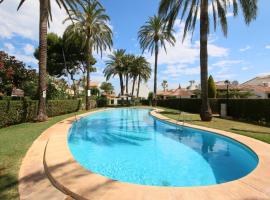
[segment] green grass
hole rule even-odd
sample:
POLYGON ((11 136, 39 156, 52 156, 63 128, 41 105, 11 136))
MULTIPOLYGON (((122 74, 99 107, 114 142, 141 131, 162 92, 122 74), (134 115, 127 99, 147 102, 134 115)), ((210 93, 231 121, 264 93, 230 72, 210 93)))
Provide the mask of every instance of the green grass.
POLYGON ((160 108, 164 110, 164 112, 160 113, 168 117, 176 120, 180 120, 191 124, 203 126, 227 131, 243 135, 257 139, 265 142, 270 144, 270 127, 261 126, 252 124, 251 123, 235 121, 235 120, 222 119, 218 117, 214 117, 212 121, 210 122, 203 122, 200 120, 200 116, 198 114, 182 113, 180 116, 178 111, 173 109, 162 108, 160 108))
MULTIPOLYGON (((40 123, 26 123, 15 125, 5 128, 0 129, 0 199, 19 199, 18 188, 18 174, 21 162, 24 156, 31 145, 36 138, 45 130, 49 127, 58 122, 64 119, 69 117, 74 116, 74 113, 59 116, 51 118, 48 121, 40 123)), ((86 111, 80 111, 75 114, 81 114, 86 111)))

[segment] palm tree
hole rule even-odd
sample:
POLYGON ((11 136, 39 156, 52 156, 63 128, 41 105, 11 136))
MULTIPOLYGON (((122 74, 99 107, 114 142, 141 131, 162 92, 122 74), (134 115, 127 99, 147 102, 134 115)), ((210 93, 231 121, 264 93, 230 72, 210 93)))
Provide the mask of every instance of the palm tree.
POLYGON ((139 62, 140 62, 139 56, 136 56, 132 64, 132 66, 130 70, 130 77, 132 80, 132 89, 131 93, 132 97, 134 96, 135 84, 139 74, 140 66, 139 62))
POLYGON ((113 77, 117 75, 119 76, 120 83, 121 95, 124 95, 124 75, 126 70, 124 65, 125 51, 126 50, 121 49, 113 52, 113 54, 109 55, 109 59, 110 60, 106 61, 106 67, 103 72, 105 77, 106 77, 107 82, 111 77, 113 77))
POLYGON ((146 24, 141 27, 139 31, 138 35, 140 46, 143 51, 143 52, 147 49, 151 52, 151 56, 155 51, 154 82, 154 104, 156 104, 157 82, 157 68, 158 60, 159 48, 164 48, 165 52, 166 50, 166 42, 172 45, 174 45, 175 41, 175 37, 173 36, 172 31, 168 31, 167 25, 166 23, 161 17, 157 16, 152 16, 154 17, 150 17, 146 24))
MULTIPOLYGON (((39 12, 40 16, 39 27, 39 50, 40 48, 39 55, 39 97, 38 112, 37 121, 46 121, 48 117, 47 118, 46 107, 46 95, 47 83, 46 79, 47 57, 47 30, 49 22, 49 16, 52 21, 51 8, 51 0, 40 0, 40 7, 39 12)), ((69 10, 75 10, 76 6, 77 5, 75 4, 80 2, 80 0, 55 0, 57 4, 58 4, 60 8, 63 7, 67 12, 69 15, 69 10)), ((18 6, 18 11, 20 8, 26 0, 21 0, 18 6)), ((5 0, 0 0, 0 4, 1 3, 5 0)))
MULTIPOLYGON (((82 8, 70 12, 70 18, 74 23, 70 25, 67 29, 71 40, 80 38, 81 42, 82 42, 82 46, 85 50, 86 54, 86 70, 87 74, 86 95, 86 110, 90 110, 90 72, 94 70, 93 65, 97 62, 93 56, 93 50, 101 54, 102 57, 102 52, 108 48, 111 49, 112 43, 113 45, 112 38, 112 31, 109 25, 108 25, 110 20, 109 16, 105 14, 105 10, 100 3, 94 0, 81 0, 80 7, 82 8)), ((68 18, 64 21, 69 20, 68 18)))
POLYGON ((164 81, 161 83, 162 88, 163 86, 163 90, 165 93, 165 91, 168 86, 168 82, 166 80, 162 80, 164 81))
POLYGON ((131 54, 126 54, 123 59, 123 62, 125 70, 125 76, 126 82, 125 87, 126 91, 126 95, 128 95, 129 92, 128 87, 129 79, 131 71, 132 70, 135 58, 135 56, 131 54))
POLYGON ((181 20, 187 15, 185 22, 183 41, 188 31, 192 32, 195 30, 196 22, 199 18, 200 22, 200 57, 201 79, 201 93, 202 103, 200 116, 203 121, 211 121, 212 117, 212 112, 209 104, 208 93, 208 55, 208 51, 207 44, 208 46, 209 23, 209 8, 213 9, 212 10, 214 26, 214 31, 216 28, 218 19, 221 26, 222 30, 225 36, 227 36, 227 27, 228 27, 226 15, 228 10, 228 7, 233 6, 233 10, 234 16, 237 16, 239 12, 239 4, 243 12, 246 24, 248 24, 256 18, 257 12, 257 0, 210 0, 184 0, 161 0, 159 8, 159 13, 168 23, 168 31, 172 29, 174 23, 180 11, 182 11, 181 16, 181 20))
POLYGON ((142 56, 140 56, 136 58, 136 64, 138 67, 138 78, 137 95, 137 99, 139 96, 139 94, 141 81, 147 82, 150 79, 151 75, 151 66, 149 62, 147 62, 147 60, 142 56))

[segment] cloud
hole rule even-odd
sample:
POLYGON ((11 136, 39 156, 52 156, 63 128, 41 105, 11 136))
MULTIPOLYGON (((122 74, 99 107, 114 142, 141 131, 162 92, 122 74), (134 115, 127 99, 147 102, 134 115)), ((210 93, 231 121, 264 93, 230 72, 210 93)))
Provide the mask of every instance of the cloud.
POLYGON ((232 80, 232 78, 236 77, 236 74, 230 73, 220 73, 222 74, 218 74, 215 76, 216 80, 220 81, 221 80, 228 80, 226 79, 232 80))
MULTIPOLYGON (((218 71, 214 73, 215 77, 215 79, 219 80, 232 79, 234 77, 236 77, 236 74, 231 71, 233 68, 231 67, 235 65, 239 65, 248 64, 245 61, 241 60, 221 60, 211 65, 211 68, 215 69, 216 67, 218 70, 218 71)), ((249 69, 249 67, 242 67, 241 70, 245 71, 249 69)))
MULTIPOLYGON (((21 10, 17 11, 18 4, 19 4, 18 0, 9 0, 3 2, 0 7, 1 18, 0 19, 0 37, 6 38, 10 39, 17 35, 18 35, 31 40, 38 41, 39 29, 39 1, 33 0, 27 0, 20 9, 21 10)), ((51 24, 49 31, 54 32, 60 35, 64 32, 65 28, 68 24, 62 24, 62 22, 67 16, 64 10, 60 10, 57 4, 52 0, 52 9, 53 21, 51 24)))
POLYGON ((242 71, 246 71, 250 69, 250 67, 242 67, 241 69, 242 71))
POLYGON ((266 49, 270 49, 270 45, 266 45, 265 47, 266 49))
MULTIPOLYGON (((192 44, 191 38, 191 34, 187 34, 186 39, 182 42, 184 26, 185 25, 179 21, 181 20, 176 20, 175 27, 176 33, 174 34, 176 39, 175 47, 168 44, 166 44, 167 52, 167 54, 164 50, 160 50, 159 57, 158 56, 159 64, 170 65, 192 64, 199 60, 200 50, 200 45, 199 41, 193 42, 192 44)), ((216 41, 209 38, 208 51, 209 57, 224 57, 228 55, 228 49, 218 46, 212 42, 216 41)), ((149 62, 153 64, 154 62, 154 55, 150 55, 150 53, 146 53, 145 55, 149 62)))
POLYGON ((13 52, 15 49, 14 45, 10 43, 6 42, 8 43, 4 43, 4 48, 9 52, 13 52))
POLYGON ((250 50, 252 48, 248 45, 245 47, 240 49, 239 51, 244 52, 250 50))
POLYGON ((29 55, 33 55, 35 49, 33 45, 29 44, 26 44, 23 49, 25 54, 29 55))
POLYGON ((260 73, 255 76, 269 76, 270 74, 270 72, 263 72, 265 73, 260 73))
POLYGON ((27 44, 22 48, 18 48, 16 45, 16 47, 11 43, 6 42, 5 44, 4 42, 4 49, 2 50, 6 51, 9 55, 15 56, 16 58, 17 59, 24 62, 28 64, 32 64, 37 65, 38 63, 38 62, 34 57, 32 53, 30 53, 31 48, 35 48, 32 45, 28 44, 27 44), (27 51, 28 53, 25 52, 27 51))
POLYGON ((217 67, 229 67, 236 64, 241 64, 245 62, 242 60, 220 60, 222 61, 218 61, 217 63, 212 64, 212 66, 217 67))
POLYGON ((189 67, 186 65, 178 64, 180 65, 171 65, 167 66, 165 70, 161 72, 168 77, 169 76, 173 78, 179 77, 181 75, 196 75, 200 74, 200 67, 189 67))

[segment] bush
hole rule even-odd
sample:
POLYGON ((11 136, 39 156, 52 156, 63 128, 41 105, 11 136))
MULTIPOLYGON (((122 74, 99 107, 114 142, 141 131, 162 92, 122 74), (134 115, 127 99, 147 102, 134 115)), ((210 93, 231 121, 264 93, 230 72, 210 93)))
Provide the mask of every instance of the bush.
MULTIPOLYGON (((228 102, 228 116, 236 119, 252 121, 264 124, 270 122, 270 99, 229 99, 228 102)), ((201 99, 168 99, 164 100, 158 100, 156 105, 163 107, 180 110, 185 112, 196 113, 200 113, 201 103, 201 99)), ((222 103, 226 103, 227 101, 226 99, 209 99, 211 109, 214 114, 220 114, 220 108, 222 103)), ((148 105, 146 101, 142 101, 142 105, 148 105)))
POLYGON ((107 97, 101 96, 103 97, 98 97, 96 101, 97 103, 97 107, 104 107, 108 106, 108 101, 107 97))
MULTIPOLYGON (((5 100, 1 100, 0 103, 0 127, 2 127, 34 120, 36 118, 37 114, 38 106, 38 102, 36 101, 30 100, 26 98, 23 98, 23 100, 17 101, 5 100)), ((78 111, 81 107, 81 100, 52 100, 47 102, 47 113, 49 117, 60 115, 64 114, 78 111)))
POLYGON ((270 122, 270 99, 230 99, 228 103, 228 115, 234 118, 239 119, 243 119, 251 121, 255 121, 263 124, 267 122, 270 122))
POLYGON ((79 102, 82 100, 49 100, 47 103, 47 114, 49 117, 66 114, 69 113, 78 111, 80 108, 81 103, 79 102))
POLYGON ((212 76, 210 75, 208 79, 208 94, 209 98, 216 98, 217 91, 216 89, 216 85, 212 76))

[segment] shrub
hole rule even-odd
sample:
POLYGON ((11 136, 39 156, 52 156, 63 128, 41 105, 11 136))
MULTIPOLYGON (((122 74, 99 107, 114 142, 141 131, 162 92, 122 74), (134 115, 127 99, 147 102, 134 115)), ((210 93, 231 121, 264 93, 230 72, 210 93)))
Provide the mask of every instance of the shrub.
MULTIPOLYGON (((229 99, 228 102, 228 115, 235 119, 252 121, 257 122, 263 124, 270 122, 270 99, 229 99)), ((170 108, 192 113, 200 113, 201 103, 201 99, 167 99, 165 100, 158 100, 156 105, 163 107, 170 108)), ((227 101, 226 99, 209 99, 210 106, 214 114, 220 114, 220 108, 222 103, 226 103, 227 101)), ((142 101, 142 105, 147 105, 147 101, 142 101)))
POLYGON ((216 89, 216 85, 212 76, 210 74, 208 81, 208 94, 209 98, 216 98, 217 91, 216 89))
POLYGON ((270 99, 230 99, 228 103, 228 115, 234 118, 239 119, 243 119, 251 121, 256 121, 256 122, 264 124, 266 122, 270 122, 270 99))
MULTIPOLYGON (((1 100, 0 103, 0 127, 2 127, 20 123, 29 121, 33 121, 36 118, 37 114, 38 106, 38 102, 36 101, 30 100, 26 98, 22 98, 24 99, 19 101, 5 100, 1 100)), ((47 113, 49 117, 60 115, 77 111, 81 108, 81 100, 52 100, 47 102, 47 113)))
POLYGON ((78 111, 80 108, 80 100, 49 100, 47 103, 47 114, 49 117, 66 114, 69 113, 78 111))
POLYGON ((103 97, 98 97, 96 101, 97 103, 97 107, 106 107, 108 105, 108 101, 107 97, 101 96, 103 97))
POLYGON ((140 101, 141 103, 141 105, 147 106, 151 105, 149 104, 149 100, 144 100, 146 99, 140 101))

